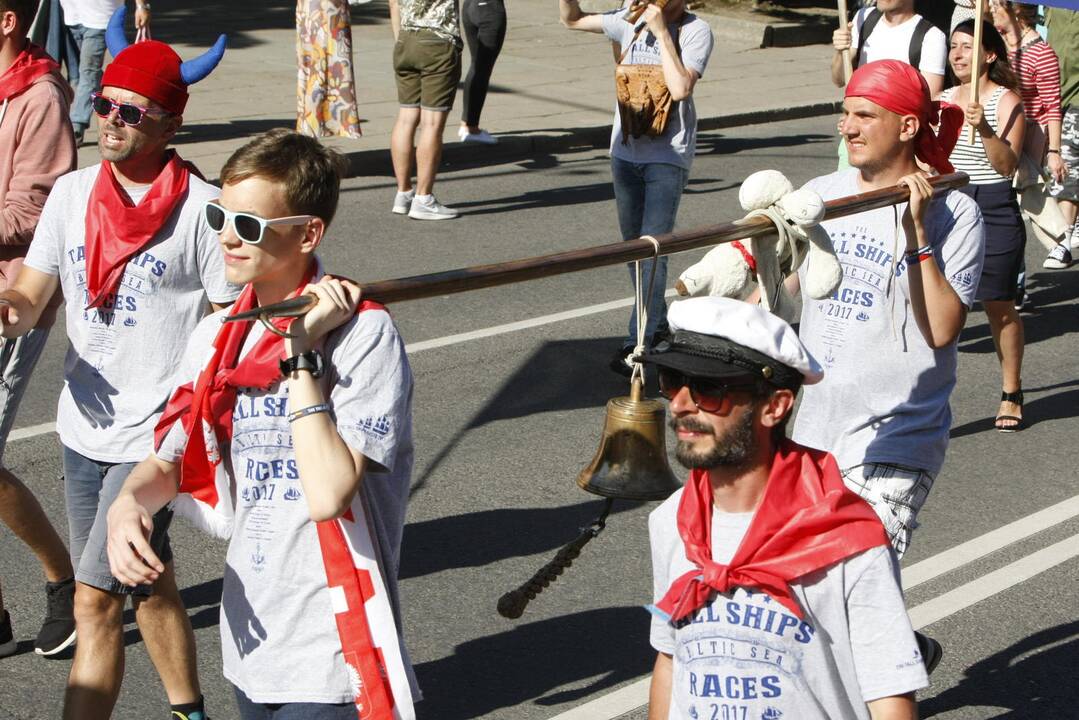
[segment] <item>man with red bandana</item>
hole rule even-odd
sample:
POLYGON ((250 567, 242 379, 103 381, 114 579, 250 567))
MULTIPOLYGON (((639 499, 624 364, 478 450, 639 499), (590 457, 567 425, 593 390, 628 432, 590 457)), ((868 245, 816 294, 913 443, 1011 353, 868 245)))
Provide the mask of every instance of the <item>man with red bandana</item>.
MULTIPOLYGON (((10 286, 29 248, 44 202, 56 179, 76 167, 76 155, 68 115, 71 93, 55 62, 42 49, 25 40, 37 4, 36 0, 0 0, 0 289, 10 286)), ((38 655, 53 655, 69 647, 75 639, 73 612, 74 574, 66 548, 30 489, 5 467, 0 464, 0 520, 25 542, 41 563, 46 579, 47 614, 34 645, 38 655)), ((55 316, 55 305, 43 314, 37 325, 19 339, 5 339, 0 346, 0 459, 30 376, 45 345, 55 316)), ((17 652, 17 641, 0 595, 0 658, 17 652)))
POLYGON ((677 434, 676 459, 692 471, 687 483, 649 516, 655 601, 650 637, 657 654, 650 694, 649 720, 748 718, 814 720, 912 720, 917 717, 913 693, 927 684, 926 674, 900 591, 897 560, 879 519, 865 502, 845 487, 833 456, 786 440, 784 430, 800 386, 820 384, 823 371, 788 324, 759 307, 728 298, 708 297, 675 302, 668 311, 673 336, 642 358, 657 367, 661 393, 670 400, 671 427, 677 434))
MULTIPOLYGON (((826 380, 806 390, 794 425, 793 438, 803 445, 829 450, 835 457, 848 487, 870 502, 881 518, 900 557, 906 551, 920 510, 943 463, 951 420, 949 398, 956 382, 958 337, 973 302, 984 250, 982 217, 974 201, 954 190, 935 198, 918 161, 944 173, 953 171, 948 159, 964 115, 957 107, 932 103, 924 77, 904 62, 878 61, 859 67, 848 85, 839 129, 849 152, 851 168, 815 179, 805 185, 827 199, 902 185, 911 189, 910 202, 822 223, 843 267, 843 283, 832 296, 819 301, 804 295, 800 329, 801 340, 826 369, 826 380), (939 124, 939 136, 930 126, 939 124)), ((942 653, 938 643, 921 637, 928 667, 934 668, 942 653)))
POLYGON ((0 294, 0 323, 5 337, 18 337, 34 326, 58 286, 66 299, 66 327, 70 343, 56 425, 62 446, 72 562, 76 571, 75 618, 79 640, 65 696, 64 719, 109 718, 122 681, 124 650, 122 613, 127 595, 133 596, 136 620, 172 706, 174 718, 203 718, 192 629, 175 584, 167 533, 169 510, 158 515, 153 541, 167 567, 153 587, 128 588, 111 575, 106 552, 107 510, 129 472, 152 448, 153 430, 168 394, 186 338, 211 306, 230 303, 239 291, 226 283, 222 258, 214 235, 202 217, 202 204, 218 193, 167 145, 181 125, 190 85, 209 73, 223 54, 224 38, 204 56, 184 63, 168 45, 153 40, 127 46, 121 8, 111 21, 106 37, 114 60, 104 72, 102 91, 92 101, 99 120, 99 147, 104 162, 60 177, 46 203, 31 248, 14 286, 0 294))

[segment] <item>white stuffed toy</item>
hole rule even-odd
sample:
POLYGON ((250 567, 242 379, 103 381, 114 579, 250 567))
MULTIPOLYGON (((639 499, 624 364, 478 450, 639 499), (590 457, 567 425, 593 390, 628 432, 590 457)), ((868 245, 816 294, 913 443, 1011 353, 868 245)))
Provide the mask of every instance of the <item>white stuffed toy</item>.
POLYGON ((784 277, 798 270, 803 262, 808 263, 803 285, 810 297, 821 299, 835 292, 842 280, 842 271, 829 237, 819 224, 824 215, 824 203, 818 194, 808 190, 796 190, 783 174, 773 169, 753 173, 744 181, 739 191, 739 200, 748 217, 767 216, 777 224, 780 234, 737 243, 725 243, 709 251, 702 260, 682 273, 676 287, 681 296, 720 296, 745 299, 760 287, 760 303, 775 314, 789 321, 794 319, 796 303, 783 284, 784 277))

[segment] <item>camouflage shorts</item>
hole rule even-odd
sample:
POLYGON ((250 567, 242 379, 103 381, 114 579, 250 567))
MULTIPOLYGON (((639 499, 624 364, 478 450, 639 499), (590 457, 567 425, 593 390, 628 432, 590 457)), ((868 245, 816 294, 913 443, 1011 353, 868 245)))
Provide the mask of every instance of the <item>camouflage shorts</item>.
POLYGON ((1063 183, 1053 181, 1050 188, 1051 195, 1057 199, 1079 203, 1079 106, 1070 105, 1065 112, 1062 125, 1061 156, 1068 168, 1067 175, 1063 183))
POLYGON ((916 518, 928 495, 935 477, 921 470, 886 463, 869 463, 848 468, 842 471, 844 481, 848 488, 866 500, 878 514, 898 555, 902 557, 909 546, 913 530, 919 526, 916 518))

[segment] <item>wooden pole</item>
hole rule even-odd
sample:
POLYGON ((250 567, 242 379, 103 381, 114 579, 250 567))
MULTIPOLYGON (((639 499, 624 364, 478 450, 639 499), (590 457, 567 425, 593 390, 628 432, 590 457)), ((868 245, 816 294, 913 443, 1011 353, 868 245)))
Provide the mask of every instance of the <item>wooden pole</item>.
MULTIPOLYGON (((979 102, 979 91, 984 17, 985 13, 985 0, 975 0, 975 18, 971 67, 971 80, 970 101, 974 103, 979 102)), ((977 128, 970 126, 968 130, 968 144, 974 145, 977 128)))
MULTIPOLYGON (((849 48, 843 51, 844 85, 848 83, 853 72, 852 59, 852 50, 849 48)), ((847 0, 838 0, 839 29, 843 30, 847 28, 849 20, 848 7, 847 0)))
MULTIPOLYGON (((634 261, 651 259, 656 253, 650 240, 637 239, 537 257, 362 284, 364 297, 387 304, 464 292, 634 261)), ((757 217, 656 236, 660 255, 667 255, 775 233, 775 227, 767 218, 757 217)), ((836 199, 826 203, 825 219, 835 219, 908 201, 909 189, 901 186, 836 199)), ((264 316, 300 315, 314 304, 310 295, 302 296, 231 316, 226 320, 244 320, 264 316)), ((967 184, 969 178, 961 172, 929 178, 936 195, 967 184)))

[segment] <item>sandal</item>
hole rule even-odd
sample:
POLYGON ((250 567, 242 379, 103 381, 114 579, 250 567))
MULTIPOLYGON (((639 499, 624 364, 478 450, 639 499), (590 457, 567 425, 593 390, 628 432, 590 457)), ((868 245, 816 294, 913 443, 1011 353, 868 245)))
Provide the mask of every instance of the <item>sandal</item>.
MULTIPOLYGON (((1004 433, 1016 432, 1024 428, 1024 418, 1012 415, 998 415, 995 419, 995 426, 998 431, 1004 433), (1002 420, 1015 421, 1015 424, 1005 425, 1000 424, 1002 420)), ((1016 404, 1022 408, 1024 401, 1023 393, 1021 389, 1014 392, 1002 392, 1001 397, 1001 402, 1008 402, 1016 404)))

